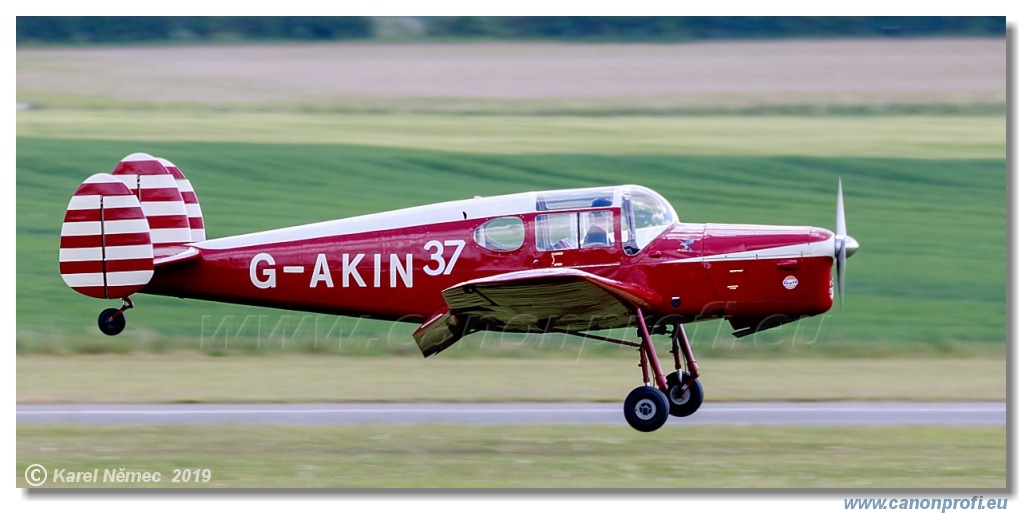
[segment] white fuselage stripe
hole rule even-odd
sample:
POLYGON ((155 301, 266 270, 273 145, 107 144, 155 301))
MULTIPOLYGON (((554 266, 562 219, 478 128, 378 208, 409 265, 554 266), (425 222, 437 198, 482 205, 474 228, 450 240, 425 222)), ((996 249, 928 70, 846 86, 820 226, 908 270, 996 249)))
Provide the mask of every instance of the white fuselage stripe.
POLYGON ((670 260, 663 263, 671 263, 712 262, 719 261, 754 260, 790 258, 817 257, 826 256, 835 257, 835 246, 834 237, 829 239, 812 243, 805 243, 767 248, 755 250, 670 260))
POLYGON ((503 196, 455 201, 317 223, 209 240, 196 245, 202 249, 231 249, 328 237, 399 229, 425 225, 519 214, 536 211, 536 192, 530 192, 503 196))

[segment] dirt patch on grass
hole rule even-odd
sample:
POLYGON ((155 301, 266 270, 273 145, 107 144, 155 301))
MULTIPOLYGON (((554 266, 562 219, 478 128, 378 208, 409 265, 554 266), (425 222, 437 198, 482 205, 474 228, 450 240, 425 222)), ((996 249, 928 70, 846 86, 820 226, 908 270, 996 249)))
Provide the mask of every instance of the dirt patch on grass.
POLYGON ((350 106, 377 101, 412 100, 422 108, 434 101, 452 108, 459 99, 470 102, 467 108, 483 108, 481 101, 547 101, 570 106, 576 103, 609 105, 618 108, 665 108, 698 105, 939 103, 1005 101, 1006 43, 1000 39, 938 39, 930 40, 856 40, 630 44, 479 43, 425 44, 350 44, 17 50, 18 102, 30 102, 62 95, 72 98, 104 98, 108 101, 240 105, 341 103, 350 106))

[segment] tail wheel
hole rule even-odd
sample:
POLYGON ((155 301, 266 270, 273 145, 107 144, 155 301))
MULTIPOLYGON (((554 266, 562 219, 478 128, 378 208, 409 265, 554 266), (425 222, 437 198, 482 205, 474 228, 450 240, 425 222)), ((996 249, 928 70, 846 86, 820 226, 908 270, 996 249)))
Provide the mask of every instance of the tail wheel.
POLYGON ((669 403, 664 393, 656 388, 649 386, 642 386, 633 390, 624 401, 624 413, 627 423, 636 430, 643 432, 650 432, 658 429, 667 421, 669 414, 669 403))
POLYGON ((126 325, 126 318, 122 310, 114 308, 108 308, 101 312, 98 319, 98 324, 100 331, 107 335, 113 336, 122 332, 126 325))
POLYGON ((669 405, 669 412, 672 416, 683 417, 691 415, 699 409, 703 401, 703 391, 702 386, 699 380, 695 379, 689 387, 684 387, 684 383, 689 379, 690 375, 684 372, 682 374, 682 379, 680 379, 679 372, 671 372, 666 377, 668 388, 667 398, 669 405))

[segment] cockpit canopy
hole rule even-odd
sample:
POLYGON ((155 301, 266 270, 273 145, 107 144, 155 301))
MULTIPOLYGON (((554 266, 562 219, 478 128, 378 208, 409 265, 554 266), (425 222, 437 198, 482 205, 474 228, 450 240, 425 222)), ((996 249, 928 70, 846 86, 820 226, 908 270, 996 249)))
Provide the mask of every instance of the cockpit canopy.
POLYGON ((637 185, 626 185, 622 186, 566 190, 537 193, 537 211, 573 210, 608 207, 609 210, 620 209, 621 237, 624 250, 629 254, 635 254, 645 247, 672 225, 678 222, 678 216, 667 200, 653 190, 637 185))

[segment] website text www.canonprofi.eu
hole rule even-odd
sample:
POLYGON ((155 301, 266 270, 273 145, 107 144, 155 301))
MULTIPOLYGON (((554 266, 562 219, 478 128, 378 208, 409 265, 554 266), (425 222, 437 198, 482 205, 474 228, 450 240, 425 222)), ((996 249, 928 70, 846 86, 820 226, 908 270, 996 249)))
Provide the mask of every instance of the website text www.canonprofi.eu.
POLYGON ((954 511, 1006 510, 1008 506, 1008 499, 1002 498, 987 498, 981 495, 976 495, 971 497, 951 498, 854 498, 844 499, 844 510, 900 510, 945 512, 954 511))

